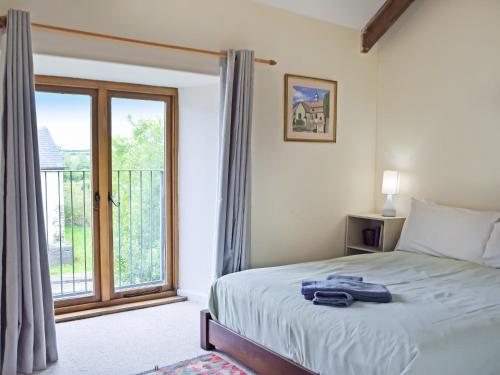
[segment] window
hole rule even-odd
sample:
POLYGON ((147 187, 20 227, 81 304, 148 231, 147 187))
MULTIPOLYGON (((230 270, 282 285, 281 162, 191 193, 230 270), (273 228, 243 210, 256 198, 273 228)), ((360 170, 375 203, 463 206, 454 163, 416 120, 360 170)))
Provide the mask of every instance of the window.
POLYGON ((176 295, 176 280, 175 270, 177 225, 176 209, 177 89, 44 76, 36 76, 36 96, 41 174, 52 289, 57 312, 67 312, 102 305, 176 295))
POLYGON ((96 145, 93 142, 92 135, 95 124, 94 118, 96 91, 86 89, 58 88, 47 86, 39 86, 36 93, 40 170, 42 182, 42 191, 50 274, 53 295, 55 299, 78 298, 86 300, 94 300, 95 291, 95 261, 94 249, 96 245, 93 227, 96 217, 93 211, 93 191, 97 189, 96 181, 92 178, 95 167, 92 155, 96 145))

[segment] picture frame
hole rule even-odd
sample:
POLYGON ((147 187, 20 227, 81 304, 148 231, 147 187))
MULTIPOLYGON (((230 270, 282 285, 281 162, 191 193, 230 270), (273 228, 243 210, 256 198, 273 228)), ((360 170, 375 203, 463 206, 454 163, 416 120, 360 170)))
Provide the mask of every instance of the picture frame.
POLYGON ((284 79, 284 141, 290 141, 313 142, 327 142, 336 143, 337 119, 337 81, 323 79, 290 74, 285 74, 284 79))

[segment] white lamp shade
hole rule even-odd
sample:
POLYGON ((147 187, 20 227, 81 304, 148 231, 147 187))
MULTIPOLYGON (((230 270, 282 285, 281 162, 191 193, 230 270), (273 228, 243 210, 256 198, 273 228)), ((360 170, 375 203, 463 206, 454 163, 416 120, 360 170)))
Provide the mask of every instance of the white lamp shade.
POLYGON ((383 173, 382 190, 382 194, 389 194, 387 195, 397 194, 399 189, 399 172, 394 170, 385 170, 383 173))

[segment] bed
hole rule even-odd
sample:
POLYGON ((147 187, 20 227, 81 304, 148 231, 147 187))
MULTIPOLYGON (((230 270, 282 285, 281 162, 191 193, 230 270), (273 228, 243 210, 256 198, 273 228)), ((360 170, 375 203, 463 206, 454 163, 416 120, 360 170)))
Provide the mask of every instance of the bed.
POLYGON ((226 352, 261 374, 381 374, 385 375, 398 374, 500 374, 500 270, 479 265, 471 262, 403 251, 352 256, 322 261, 244 271, 220 278, 212 285, 209 312, 202 312, 201 329, 202 347, 226 352), (349 309, 314 305, 300 294, 300 282, 304 279, 323 279, 334 273, 363 276, 365 281, 385 284, 393 295, 393 302, 386 304, 356 302, 349 309))

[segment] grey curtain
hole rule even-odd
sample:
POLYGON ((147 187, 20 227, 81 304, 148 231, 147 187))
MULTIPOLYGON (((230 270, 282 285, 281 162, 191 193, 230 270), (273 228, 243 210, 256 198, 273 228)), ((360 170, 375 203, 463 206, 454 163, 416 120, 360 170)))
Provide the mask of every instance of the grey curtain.
POLYGON ((220 121, 220 137, 218 195, 215 272, 216 277, 248 268, 250 251, 250 163, 254 68, 254 52, 245 50, 239 51, 229 50, 226 58, 221 59, 221 98, 220 121))
POLYGON ((6 44, 1 56, 5 65, 2 82, 2 115, 1 120, 0 185, 2 189, 0 199, 0 254, 1 258, 0 275, 0 320, 1 366, 3 375, 10 375, 19 372, 28 373, 46 368, 48 362, 57 361, 57 352, 52 295, 51 290, 43 213, 34 92, 34 82, 31 39, 31 28, 29 14, 21 11, 9 10, 7 18, 6 44))

